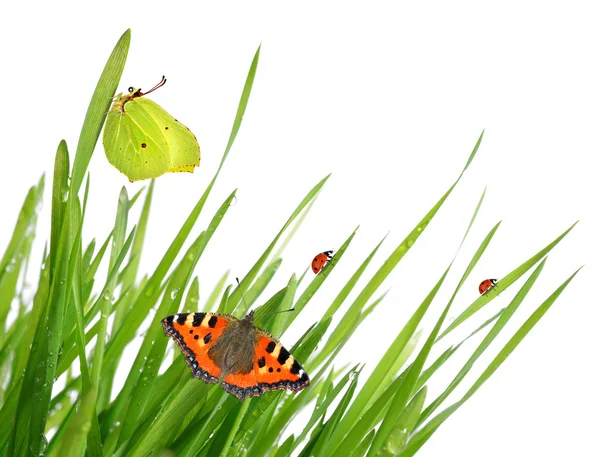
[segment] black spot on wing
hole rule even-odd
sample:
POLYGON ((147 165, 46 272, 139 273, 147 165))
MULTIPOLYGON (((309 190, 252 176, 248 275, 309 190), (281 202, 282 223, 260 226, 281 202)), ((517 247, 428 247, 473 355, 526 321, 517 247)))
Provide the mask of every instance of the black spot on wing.
POLYGON ((259 368, 263 368, 266 364, 265 358, 263 357, 262 357, 257 361, 259 368))
POLYGON ((270 341, 266 348, 266 352, 268 353, 272 353, 274 350, 276 346, 276 343, 274 341, 270 341))
POLYGON ((185 322, 187 318, 187 314, 180 314, 179 316, 178 314, 177 323, 180 325, 184 325, 185 322))
POLYGON ((217 317, 213 315, 209 320, 208 324, 210 328, 214 328, 216 325, 217 321, 217 317))
POLYGON ((295 375, 299 375, 298 374, 301 369, 301 367, 297 360, 294 360, 294 362, 291 368, 290 372, 295 375))
POLYGON ((194 327, 198 327, 199 326, 206 315, 206 313, 194 313, 194 318, 192 324, 194 327))
POLYGON ((277 360, 280 365, 286 364, 285 363, 290 355, 290 353, 283 347, 282 346, 277 360))
POLYGON ((207 333, 204 337, 203 340, 205 344, 207 344, 211 341, 212 337, 212 335, 211 333, 207 333))

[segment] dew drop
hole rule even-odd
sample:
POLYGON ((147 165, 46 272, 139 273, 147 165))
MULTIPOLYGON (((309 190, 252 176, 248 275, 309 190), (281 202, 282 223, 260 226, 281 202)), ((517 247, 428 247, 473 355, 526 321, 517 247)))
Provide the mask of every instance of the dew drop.
POLYGON ((151 297, 153 296, 155 291, 155 287, 152 285, 151 285, 146 288, 145 295, 150 298, 151 297))
POLYGON ((6 264, 5 270, 6 272, 10 272, 14 271, 15 267, 15 260, 13 257, 7 265, 6 264))
POLYGON ((178 288, 175 289, 174 288, 170 295, 171 299, 174 300, 176 298, 177 294, 178 293, 180 289, 178 288))
POLYGON ((43 456, 45 453, 48 446, 48 442, 44 434, 41 434, 39 443, 32 443, 30 447, 30 450, 34 456, 43 456))

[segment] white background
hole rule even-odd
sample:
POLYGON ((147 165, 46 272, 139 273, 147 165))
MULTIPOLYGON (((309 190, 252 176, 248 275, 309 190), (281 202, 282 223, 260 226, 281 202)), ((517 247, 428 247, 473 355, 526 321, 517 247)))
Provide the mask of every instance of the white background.
MULTIPOLYGON (((2 104, 0 186, 0 249, 6 244, 27 189, 45 172, 49 184, 58 140, 66 139, 73 157, 85 110, 106 59, 123 30, 132 27, 132 42, 120 89, 153 86, 164 73, 169 82, 151 97, 196 133, 202 149, 201 167, 195 174, 165 176, 157 180, 142 270, 151 272, 208 182, 221 159, 249 64, 259 43, 263 46, 253 91, 238 139, 199 224, 202 228, 232 189, 239 188, 237 205, 231 208, 197 268, 203 302, 220 276, 230 269, 230 281, 246 273, 308 190, 326 174, 334 172, 302 228, 288 247, 273 290, 283 287, 292 273, 301 274, 317 252, 338 247, 358 224, 362 225, 352 245, 304 314, 282 339, 288 347, 319 315, 374 246, 389 231, 389 235, 366 276, 366 280, 455 180, 483 128, 487 130, 478 156, 445 206, 379 292, 392 288, 387 297, 340 357, 340 362, 365 362, 370 370, 453 257, 484 186, 488 186, 486 200, 472 232, 424 325, 428 332, 480 242, 497 221, 503 221, 488 251, 456 300, 453 317, 476 298, 478 281, 507 274, 578 220, 580 225, 553 251, 539 280, 501 339, 505 342, 528 315, 578 267, 586 265, 545 317, 494 376, 423 448, 419 456, 598 455, 598 323, 599 195, 598 173, 600 84, 598 11, 588 2, 502 2, 494 6, 480 2, 361 2, 231 3, 217 7, 198 6, 195 2, 104 2, 63 4, 13 2, 3 8, 0 23, 2 104)), ((102 240, 110 230, 121 185, 132 195, 143 184, 131 184, 107 162, 100 144, 91 162, 92 187, 84 235, 87 243, 94 236, 102 240)), ((451 379, 475 345, 469 345, 452 366, 432 380, 429 399, 451 379)), ((472 321, 469 328, 508 303, 522 282, 518 282, 472 321)), ((49 228, 49 195, 47 191, 36 252, 38 260, 49 228)), ((474 369, 477 375, 491 358, 486 356, 474 369)), ((469 375, 465 388, 477 378, 469 375)))

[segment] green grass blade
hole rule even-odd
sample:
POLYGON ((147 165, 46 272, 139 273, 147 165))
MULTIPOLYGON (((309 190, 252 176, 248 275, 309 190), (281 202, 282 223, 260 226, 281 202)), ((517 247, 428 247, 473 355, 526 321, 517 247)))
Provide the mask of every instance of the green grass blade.
POLYGON ((371 430, 369 433, 352 452, 351 457, 364 457, 373 440, 375 432, 375 430, 371 430))
POLYGON ((392 429, 378 455, 385 457, 393 457, 399 454, 406 446, 410 433, 414 430, 424 405, 427 391, 426 386, 418 392, 403 411, 393 429, 392 429))
MULTIPOLYGON (((254 55, 254 56, 248 72, 234 121, 225 151, 217 172, 218 174, 227 158, 233 144, 241 126, 241 124, 250 96, 257 68, 260 55, 260 45, 254 55)), ((216 179, 216 174, 214 179, 216 179)))
POLYGON ((231 428, 228 428, 228 432, 227 439, 220 452, 219 457, 226 457, 230 449, 231 444, 248 409, 251 402, 247 401, 242 403, 236 416, 235 415, 235 420, 231 428))
POLYGON ((109 110, 123 71, 129 48, 131 32, 128 28, 123 34, 115 46, 102 72, 87 110, 81 131, 74 161, 71 179, 70 192, 71 196, 77 195, 86 172, 107 114, 109 110))
POLYGON ((63 222, 66 210, 66 205, 69 189, 68 177, 69 179, 70 166, 68 150, 66 142, 63 139, 59 144, 55 157, 52 196, 51 223, 50 252, 50 256, 48 264, 51 271, 53 271, 58 251, 58 245, 63 222))

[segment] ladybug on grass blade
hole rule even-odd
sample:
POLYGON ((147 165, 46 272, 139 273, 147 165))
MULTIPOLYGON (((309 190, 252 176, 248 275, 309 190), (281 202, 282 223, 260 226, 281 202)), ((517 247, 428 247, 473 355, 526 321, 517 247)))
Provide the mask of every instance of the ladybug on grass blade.
POLYGON ((497 283, 497 279, 486 279, 480 283, 479 288, 480 295, 482 295, 494 287, 495 287, 496 283, 497 283))
POLYGON ((312 262, 312 269, 315 274, 317 274, 321 271, 325 264, 332 260, 333 250, 318 253, 314 258, 312 262))

